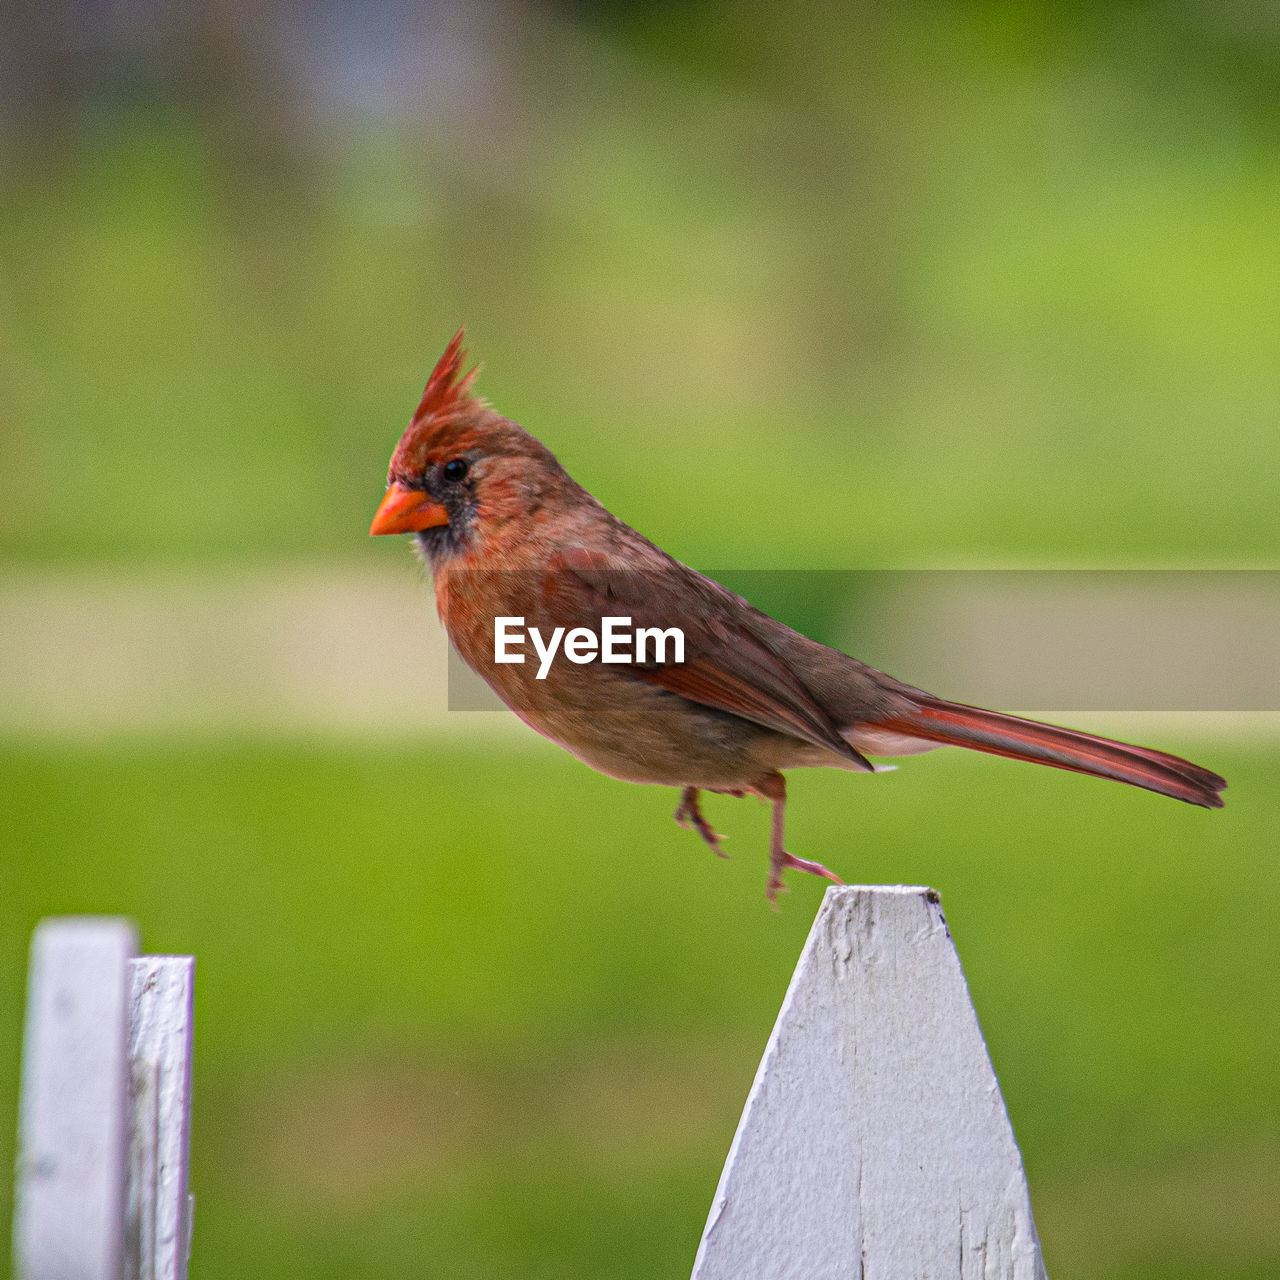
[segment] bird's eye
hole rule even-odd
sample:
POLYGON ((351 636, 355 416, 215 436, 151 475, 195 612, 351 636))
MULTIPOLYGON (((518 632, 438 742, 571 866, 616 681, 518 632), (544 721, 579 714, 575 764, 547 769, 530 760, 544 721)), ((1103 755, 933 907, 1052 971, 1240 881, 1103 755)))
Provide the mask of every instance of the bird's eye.
POLYGON ((464 459, 456 457, 443 465, 442 474, 445 480, 452 482, 461 481, 466 475, 469 469, 469 463, 464 459))

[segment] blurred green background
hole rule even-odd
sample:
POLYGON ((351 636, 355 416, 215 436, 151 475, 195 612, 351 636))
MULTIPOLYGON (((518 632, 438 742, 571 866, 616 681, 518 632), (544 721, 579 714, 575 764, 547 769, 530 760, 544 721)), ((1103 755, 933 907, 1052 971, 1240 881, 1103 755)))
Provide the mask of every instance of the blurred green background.
MULTIPOLYGON (((11 588, 2 623, 46 637, 14 601, 94 583, 332 580, 335 618, 353 577, 423 596, 404 548, 364 537, 392 447, 444 342, 464 320, 488 398, 537 434, 616 512, 695 565, 749 569, 993 565, 1275 566, 1280 399, 1280 26, 1266 7, 1243 3, 890 5, 379 3, 60 3, 16 7, 0 64, 0 586, 11 588)), ((29 733, 0 710, 0 1166, 10 1167, 28 933, 42 914, 109 910, 137 918, 148 950, 198 956, 194 1277, 655 1277, 687 1274, 731 1134, 822 885, 797 878, 779 916, 763 903, 766 814, 753 803, 710 802, 735 860, 723 864, 668 819, 676 797, 595 776, 532 735, 404 707, 373 734, 321 723, 29 733)), ((857 880, 931 883, 941 890, 1026 1161, 1047 1263, 1054 1277, 1258 1277, 1280 1274, 1280 949, 1274 920, 1280 745, 1274 718, 1183 720, 1159 741, 1228 775, 1228 809, 1216 815, 1068 775, 944 751, 881 779, 799 774, 792 783, 791 846, 857 880)), ((426 641, 410 628, 394 641, 411 667, 426 641)), ((93 648, 96 612, 86 607, 77 642, 93 648)), ((8 1182, 0 1195, 0 1244, 7 1255, 8 1182)))

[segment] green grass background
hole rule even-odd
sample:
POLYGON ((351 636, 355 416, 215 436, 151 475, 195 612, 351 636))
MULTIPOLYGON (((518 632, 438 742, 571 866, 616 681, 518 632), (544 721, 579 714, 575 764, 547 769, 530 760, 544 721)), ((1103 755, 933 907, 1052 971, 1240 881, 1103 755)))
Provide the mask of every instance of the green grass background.
MULTIPOLYGON (((691 563, 747 570, 969 565, 1275 566, 1280 392, 1278 46, 1236 6, 817 5, 801 23, 763 4, 529 11, 488 52, 490 85, 457 115, 301 121, 237 112, 233 94, 130 88, 81 105, 0 182, 0 574, 76 567, 112 575, 386 565, 408 549, 364 538, 392 446, 440 349, 465 320, 486 396, 538 434, 613 509, 691 563)), ((669 820, 674 796, 601 779, 534 738, 410 739, 377 745, 297 738, 8 742, 0 747, 0 1165, 11 1153, 27 938, 43 914, 120 911, 140 921, 146 948, 198 956, 194 1277, 658 1277, 686 1273, 737 1116, 822 886, 798 876, 779 916, 763 903, 766 813, 752 802, 711 802, 734 859, 722 863, 669 820)), ((1160 739, 1230 777, 1227 809, 1213 814, 1090 780, 944 751, 881 778, 797 775, 790 814, 793 847, 854 881, 923 882, 940 888, 1024 1153, 1051 1275, 1101 1278, 1259 1277, 1280 1274, 1280 945, 1275 920, 1277 739, 1220 722, 1215 732, 1160 739)))

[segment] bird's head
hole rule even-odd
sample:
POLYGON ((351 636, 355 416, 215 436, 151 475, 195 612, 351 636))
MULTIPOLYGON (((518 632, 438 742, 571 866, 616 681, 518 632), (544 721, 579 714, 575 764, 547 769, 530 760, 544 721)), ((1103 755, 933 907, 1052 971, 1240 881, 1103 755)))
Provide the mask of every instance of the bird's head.
POLYGON ((471 391, 478 369, 463 374, 463 330, 457 332, 432 372, 421 401, 391 458, 387 489, 369 529, 372 535, 415 533, 433 563, 474 546, 479 538, 527 521, 555 489, 571 482, 549 450, 515 423, 504 418, 471 391))

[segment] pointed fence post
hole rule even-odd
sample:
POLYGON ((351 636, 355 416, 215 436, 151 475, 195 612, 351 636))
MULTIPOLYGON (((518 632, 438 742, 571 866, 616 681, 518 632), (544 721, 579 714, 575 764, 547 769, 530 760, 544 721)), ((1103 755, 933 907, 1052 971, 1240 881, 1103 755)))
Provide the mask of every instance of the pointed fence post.
POLYGON ((887 1280, 926 1276, 936 1280, 1045 1280, 1022 1162, 936 892, 924 887, 842 887, 828 889, 777 1018, 732 1144, 696 1257, 692 1280, 887 1280))

